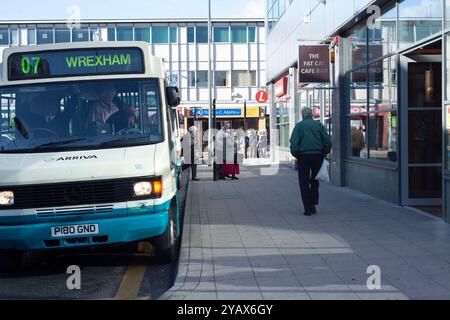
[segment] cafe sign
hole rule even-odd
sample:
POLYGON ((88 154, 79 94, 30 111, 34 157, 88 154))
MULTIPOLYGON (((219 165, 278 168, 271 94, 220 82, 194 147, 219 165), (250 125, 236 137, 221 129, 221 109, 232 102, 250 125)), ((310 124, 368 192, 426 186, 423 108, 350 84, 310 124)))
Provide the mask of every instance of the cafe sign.
POLYGON ((330 54, 328 45, 303 45, 299 47, 299 59, 298 63, 299 73, 299 83, 330 83, 330 54))

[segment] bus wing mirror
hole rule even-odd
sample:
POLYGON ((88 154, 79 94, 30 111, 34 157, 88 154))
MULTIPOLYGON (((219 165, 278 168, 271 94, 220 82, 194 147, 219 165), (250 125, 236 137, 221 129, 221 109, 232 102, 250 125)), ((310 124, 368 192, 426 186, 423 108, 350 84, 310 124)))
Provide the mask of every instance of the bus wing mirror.
POLYGON ((176 107, 180 105, 181 101, 180 93, 178 87, 167 87, 166 90, 166 96, 168 104, 171 107, 176 107))

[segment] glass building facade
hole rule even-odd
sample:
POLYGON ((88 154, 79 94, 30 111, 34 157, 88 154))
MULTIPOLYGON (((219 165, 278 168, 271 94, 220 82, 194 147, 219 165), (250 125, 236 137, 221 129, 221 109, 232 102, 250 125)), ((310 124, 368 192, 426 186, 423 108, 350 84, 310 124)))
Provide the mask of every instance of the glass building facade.
MULTIPOLYGON (((371 2, 359 1, 365 5, 342 17, 342 24, 336 29, 322 33, 323 43, 328 43, 332 60, 329 84, 321 85, 311 83, 299 84, 297 77, 297 61, 286 60, 285 70, 289 70, 289 90, 283 97, 271 97, 271 127, 278 135, 277 148, 282 160, 291 161, 288 138, 297 122, 301 120, 301 108, 313 107, 315 119, 326 125, 332 135, 334 146, 333 153, 330 157, 332 182, 337 185, 349 187, 400 205, 417 207, 438 216, 450 223, 450 58, 450 0, 392 0, 380 6, 380 16, 373 16, 365 10, 371 2)), ((299 19, 311 24, 318 24, 322 16, 338 4, 340 0, 335 0, 320 5, 315 12, 309 13, 311 20, 297 16, 297 22, 288 21, 298 9, 295 1, 288 6, 278 4, 277 10, 273 8, 275 1, 268 1, 267 21, 268 43, 274 53, 290 48, 296 51, 290 53, 290 57, 298 56, 298 47, 319 42, 312 30, 303 40, 288 38, 283 41, 283 35, 297 29, 299 19), (288 11, 292 8, 288 18, 284 18, 282 10, 288 11), (283 28, 277 29, 282 20, 283 28)), ((287 74, 279 76, 281 58, 271 52, 268 58, 268 77, 272 84, 269 89, 273 92, 278 81, 287 74)))

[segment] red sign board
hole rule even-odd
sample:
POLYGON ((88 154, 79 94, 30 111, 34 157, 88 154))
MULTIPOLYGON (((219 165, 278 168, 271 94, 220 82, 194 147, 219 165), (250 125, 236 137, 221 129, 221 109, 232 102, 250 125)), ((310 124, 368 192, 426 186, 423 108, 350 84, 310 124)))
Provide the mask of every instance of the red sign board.
POLYGON ((330 54, 328 45, 306 45, 299 47, 299 60, 298 64, 299 72, 299 83, 330 83, 330 54))
POLYGON ((269 96, 267 92, 262 90, 257 92, 255 100, 259 103, 266 103, 268 100, 269 96))
POLYGON ((287 93, 287 87, 288 81, 287 77, 283 77, 282 79, 275 83, 275 95, 278 99, 279 98, 286 95, 287 93))

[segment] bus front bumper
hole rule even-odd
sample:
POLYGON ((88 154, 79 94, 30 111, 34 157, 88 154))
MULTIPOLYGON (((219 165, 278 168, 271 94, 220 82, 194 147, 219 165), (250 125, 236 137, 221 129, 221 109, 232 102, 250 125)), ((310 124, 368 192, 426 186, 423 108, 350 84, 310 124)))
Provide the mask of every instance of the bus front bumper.
POLYGON ((33 224, 0 226, 0 250, 6 250, 29 251, 39 250, 62 249, 104 246, 134 242, 150 238, 161 235, 165 232, 168 224, 168 210, 155 213, 133 216, 128 216, 106 219, 82 220, 74 222, 57 222, 33 224), (61 227, 80 226, 81 225, 98 225, 98 230, 97 234, 62 237, 52 237, 52 228, 57 227, 61 227))

